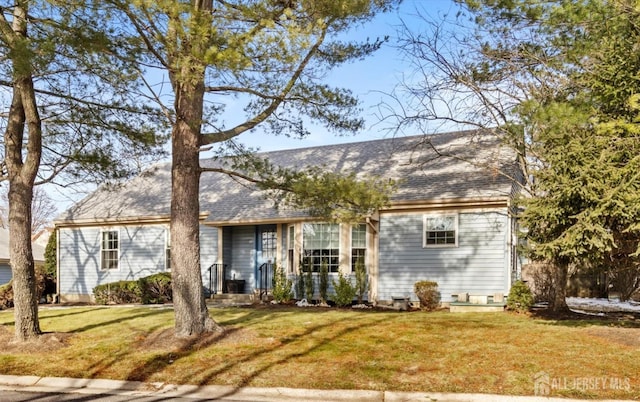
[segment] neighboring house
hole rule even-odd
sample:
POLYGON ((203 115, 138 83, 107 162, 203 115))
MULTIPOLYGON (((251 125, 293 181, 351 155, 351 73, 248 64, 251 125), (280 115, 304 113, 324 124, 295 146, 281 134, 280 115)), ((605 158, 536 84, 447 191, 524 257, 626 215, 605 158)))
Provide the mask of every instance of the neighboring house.
MULTIPOLYGON (((0 227, 0 285, 6 284, 11 280, 12 276, 10 261, 9 238, 9 230, 0 227)), ((36 244, 32 244, 32 249, 34 261, 36 265, 44 265, 44 247, 40 246, 36 244)))
MULTIPOLYGON (((355 225, 322 222, 301 211, 274 207, 273 202, 252 186, 222 174, 203 173, 200 186, 201 225, 200 232, 203 283, 208 293, 242 292, 253 293, 260 288, 260 266, 274 260, 291 275, 300 272, 300 263, 306 258, 317 271, 322 260, 327 260, 331 277, 340 272, 352 274, 354 261, 364 257, 370 283, 368 299, 373 302, 390 302, 395 298, 417 299, 413 291, 414 282, 422 280, 437 280, 443 303, 453 301, 452 295, 464 292, 473 295, 506 294, 518 272, 515 250, 515 220, 511 213, 511 201, 517 190, 518 172, 515 153, 504 147, 493 137, 476 131, 466 131, 426 136, 407 137, 262 153, 275 165, 294 167, 313 165, 364 176, 374 175, 399 180, 400 185, 389 206, 355 225)), ((169 163, 159 165, 116 188, 101 188, 71 208, 55 221, 58 232, 59 295, 61 301, 89 301, 95 285, 121 280, 131 280, 170 269, 169 215, 170 211, 170 167, 169 163)), ((203 166, 212 165, 213 160, 202 160, 203 166)), ((317 191, 332 191, 328 187, 317 191)))

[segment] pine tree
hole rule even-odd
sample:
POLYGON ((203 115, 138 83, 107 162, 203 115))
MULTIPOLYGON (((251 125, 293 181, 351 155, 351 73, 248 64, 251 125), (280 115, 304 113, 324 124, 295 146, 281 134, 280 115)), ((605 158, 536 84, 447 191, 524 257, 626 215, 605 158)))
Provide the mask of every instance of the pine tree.
POLYGON ((93 179, 118 178, 131 174, 141 159, 152 160, 161 142, 160 127, 150 128, 149 121, 154 118, 153 108, 139 106, 139 100, 130 98, 131 80, 137 70, 129 62, 136 59, 136 43, 109 23, 109 16, 94 8, 91 4, 20 0, 0 8, 0 51, 3 61, 0 83, 7 91, 10 105, 2 115, 4 134, 2 144, 4 158, 0 172, 0 180, 8 182, 10 249, 14 293, 15 339, 21 342, 40 335, 34 265, 31 243, 32 207, 35 185, 60 179, 63 174, 72 181, 93 179))
POLYGON ((565 291, 569 267, 589 267, 610 272, 630 272, 629 267, 638 267, 637 253, 640 236, 638 221, 638 169, 640 145, 638 133, 640 80, 636 72, 640 70, 639 33, 636 25, 640 15, 635 0, 538 1, 534 0, 460 0, 461 9, 452 25, 436 21, 427 21, 428 35, 406 31, 401 46, 416 63, 416 72, 425 76, 419 87, 406 82, 405 86, 416 98, 415 103, 426 109, 400 119, 400 126, 435 120, 489 127, 518 152, 523 181, 520 205, 522 209, 521 224, 526 229, 527 253, 531 259, 545 261, 554 267, 554 295, 549 307, 557 311, 566 310, 565 291), (448 108, 437 107, 445 100, 448 108))
MULTIPOLYGON (((188 336, 221 328, 210 318, 205 302, 200 271, 199 226, 199 179, 202 172, 207 171, 233 175, 281 193, 303 193, 310 183, 317 183, 327 178, 338 184, 343 181, 330 174, 294 174, 274 168, 265 169, 267 164, 254 158, 251 152, 239 152, 236 164, 230 167, 202 167, 198 160, 203 147, 225 142, 260 125, 268 132, 303 137, 308 134, 303 117, 322 124, 331 130, 351 132, 361 129, 363 122, 357 115, 357 101, 349 91, 324 85, 321 80, 327 70, 353 59, 364 57, 379 48, 383 41, 357 43, 333 39, 357 23, 369 21, 373 16, 394 6, 398 0, 322 0, 289 2, 265 0, 233 1, 150 1, 125 2, 110 0, 111 4, 121 11, 146 45, 147 57, 143 62, 165 71, 169 80, 171 93, 156 93, 152 96, 159 101, 168 97, 174 102, 163 105, 171 123, 172 184, 171 219, 173 291, 177 336, 188 336), (246 116, 239 117, 240 123, 227 126, 217 120, 226 100, 245 101, 246 116), (250 166, 247 172, 241 166, 250 166)), ((336 192, 337 205, 355 205, 353 192, 336 192)), ((364 208, 375 207, 380 200, 370 186, 361 186, 371 196, 357 196, 358 200, 375 201, 364 208)), ((303 200, 320 192, 315 191, 304 197, 285 198, 309 208, 317 204, 303 200)))

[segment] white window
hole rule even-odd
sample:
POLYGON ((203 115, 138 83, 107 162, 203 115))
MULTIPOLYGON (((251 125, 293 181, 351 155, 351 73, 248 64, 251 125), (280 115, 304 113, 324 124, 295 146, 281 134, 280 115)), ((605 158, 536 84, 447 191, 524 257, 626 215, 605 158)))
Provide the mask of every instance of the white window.
POLYGON ((458 219, 457 215, 425 215, 423 223, 424 243, 424 247, 436 247, 457 246, 458 219))
POLYGON ((168 227, 165 232, 166 233, 165 244, 165 270, 170 272, 171 268, 171 235, 170 230, 168 227))
POLYGON ((356 263, 360 260, 363 264, 367 262, 365 261, 366 249, 366 224, 359 224, 357 225, 353 225, 351 229, 351 268, 352 272, 355 272, 356 263))
POLYGON ((106 230, 101 232, 101 270, 118 270, 119 252, 119 232, 115 230, 106 230))
POLYGON ((319 272, 322 263, 326 263, 329 272, 339 272, 340 226, 337 224, 322 224, 303 224, 303 270, 311 269, 314 272, 319 272))

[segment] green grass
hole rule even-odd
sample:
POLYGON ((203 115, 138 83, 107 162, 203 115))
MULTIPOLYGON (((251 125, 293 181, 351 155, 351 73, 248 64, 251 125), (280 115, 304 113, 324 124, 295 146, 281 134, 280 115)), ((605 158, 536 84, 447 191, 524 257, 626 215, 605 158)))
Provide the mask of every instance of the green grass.
MULTIPOLYGON (((0 351, 0 373, 5 374, 157 381, 181 384, 224 384, 238 386, 280 386, 291 387, 482 393, 529 395, 534 394, 534 376, 540 372, 548 372, 553 386, 568 380, 568 387, 552 387, 551 396, 640 399, 640 328, 633 328, 634 321, 553 321, 506 313, 482 313, 414 312, 410 313, 288 308, 237 308, 211 309, 212 316, 227 329, 225 334, 178 342, 172 336, 173 310, 157 308, 85 308, 41 309, 40 318, 42 330, 49 333, 39 345, 0 351), (588 380, 607 378, 606 385, 589 386, 588 380), (620 379, 623 386, 611 386, 620 379)), ((0 332, 6 340, 13 332, 13 312, 0 312, 0 332)))

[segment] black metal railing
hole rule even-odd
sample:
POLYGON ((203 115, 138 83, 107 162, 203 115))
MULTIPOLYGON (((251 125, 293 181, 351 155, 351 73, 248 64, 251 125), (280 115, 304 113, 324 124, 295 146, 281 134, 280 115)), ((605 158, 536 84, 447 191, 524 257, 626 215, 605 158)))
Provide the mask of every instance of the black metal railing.
POLYGON ((227 265, 223 264, 213 263, 209 268, 209 278, 208 297, 209 297, 220 292, 221 293, 223 283, 225 278, 227 265))
POLYGON ((264 300, 272 288, 273 286, 273 269, 274 265, 271 261, 264 263, 259 267, 259 284, 260 294, 259 296, 260 300, 264 300))

